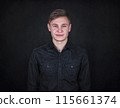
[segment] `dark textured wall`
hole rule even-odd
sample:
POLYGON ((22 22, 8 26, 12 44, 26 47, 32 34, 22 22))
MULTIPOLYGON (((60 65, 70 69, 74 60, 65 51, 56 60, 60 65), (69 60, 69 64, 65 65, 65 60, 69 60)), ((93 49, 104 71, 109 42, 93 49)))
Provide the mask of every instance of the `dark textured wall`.
POLYGON ((43 1, 33 0, 23 0, 25 1, 16 0, 12 1, 6 0, 0 3, 0 39, 0 91, 26 91, 27 73, 27 67, 29 58, 33 49, 34 48, 48 42, 51 38, 50 34, 48 31, 46 26, 50 12, 57 8, 62 8, 66 9, 69 13, 71 17, 72 21, 72 30, 70 34, 70 38, 72 42, 77 44, 86 49, 88 53, 90 64, 92 91, 120 91, 120 33, 120 9, 119 5, 118 0, 111 1, 93 0, 79 0, 79 2, 75 0, 71 1, 55 0, 57 1, 49 1, 41 0, 43 1))

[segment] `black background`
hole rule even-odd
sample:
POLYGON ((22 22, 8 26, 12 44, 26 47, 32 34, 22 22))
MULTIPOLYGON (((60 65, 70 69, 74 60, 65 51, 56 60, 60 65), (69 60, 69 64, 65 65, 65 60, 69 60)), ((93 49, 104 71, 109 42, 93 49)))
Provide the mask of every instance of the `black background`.
POLYGON ((114 0, 110 1, 104 0, 83 0, 75 1, 77 0, 69 1, 61 0, 51 1, 41 0, 43 1, 33 0, 22 0, 24 1, 16 0, 12 1, 8 0, 0 1, 0 91, 25 91, 27 82, 27 71, 28 61, 30 56, 33 49, 50 41, 51 37, 47 29, 47 23, 49 15, 54 9, 59 8, 64 8, 70 14, 72 21, 72 30, 69 36, 73 43, 79 45, 87 50, 88 55, 90 64, 91 80, 91 85, 92 91, 120 91, 120 32, 120 13, 119 0, 114 0))

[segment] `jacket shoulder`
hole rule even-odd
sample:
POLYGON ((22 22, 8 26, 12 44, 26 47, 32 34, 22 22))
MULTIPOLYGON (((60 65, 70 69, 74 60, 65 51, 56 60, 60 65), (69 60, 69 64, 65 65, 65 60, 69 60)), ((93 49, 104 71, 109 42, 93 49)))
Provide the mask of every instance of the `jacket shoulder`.
POLYGON ((76 52, 77 51, 79 53, 86 53, 86 49, 81 47, 82 46, 72 43, 72 49, 76 52))
POLYGON ((42 50, 46 50, 48 47, 48 43, 46 44, 44 44, 40 46, 33 49, 33 52, 38 52, 42 50))

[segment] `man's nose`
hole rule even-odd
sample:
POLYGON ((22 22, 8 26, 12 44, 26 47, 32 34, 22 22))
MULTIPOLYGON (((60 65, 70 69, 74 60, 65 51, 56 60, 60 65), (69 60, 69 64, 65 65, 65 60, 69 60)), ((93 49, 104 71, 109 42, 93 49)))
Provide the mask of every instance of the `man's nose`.
POLYGON ((58 30, 58 32, 63 32, 62 27, 59 27, 58 30))

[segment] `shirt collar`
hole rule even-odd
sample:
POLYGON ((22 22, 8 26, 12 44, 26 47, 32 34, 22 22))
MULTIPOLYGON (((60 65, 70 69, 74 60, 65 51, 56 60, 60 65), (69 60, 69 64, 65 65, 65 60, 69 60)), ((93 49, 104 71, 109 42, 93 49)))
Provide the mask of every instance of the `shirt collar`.
MULTIPOLYGON (((71 41, 70 42, 69 38, 64 48, 64 50, 68 49, 72 50, 73 49, 73 45, 71 41)), ((52 39, 48 44, 49 49, 56 49, 54 43, 53 44, 52 39)))

